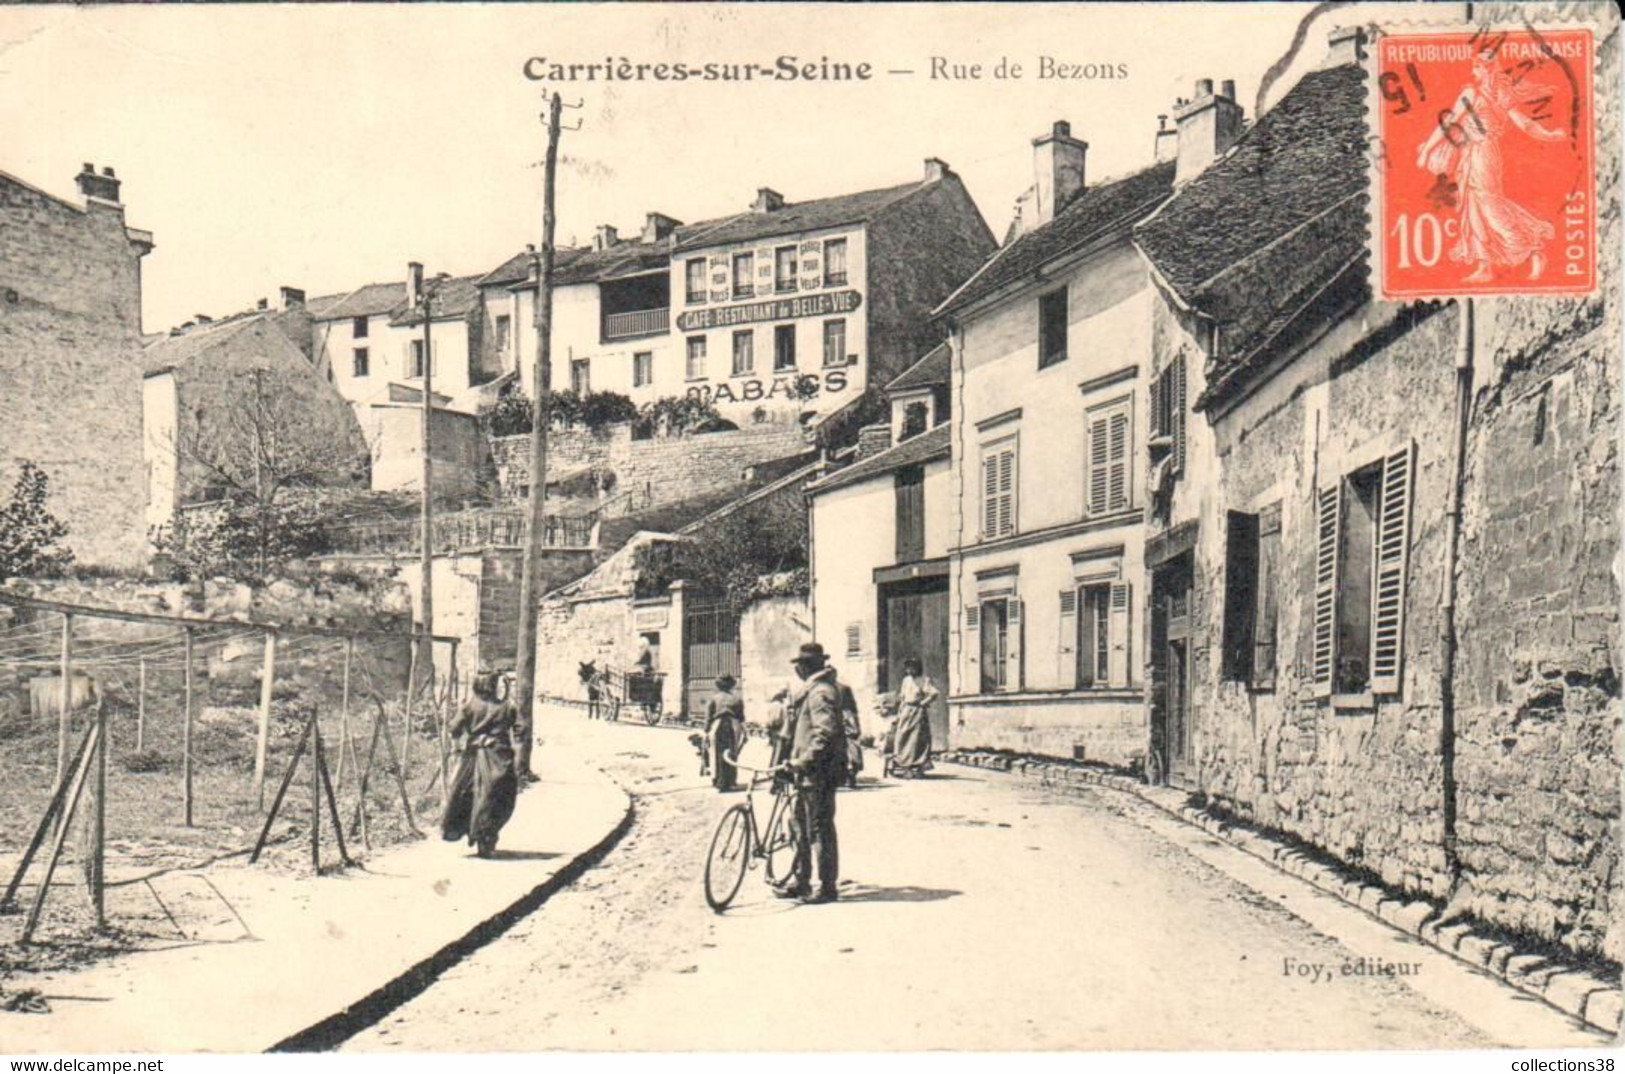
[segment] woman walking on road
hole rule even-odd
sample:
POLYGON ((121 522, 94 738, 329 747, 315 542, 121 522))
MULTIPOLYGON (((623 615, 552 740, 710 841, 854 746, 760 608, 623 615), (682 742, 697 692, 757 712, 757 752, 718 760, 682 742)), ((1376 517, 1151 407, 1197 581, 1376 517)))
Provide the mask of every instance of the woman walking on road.
POLYGON ((449 729, 451 735, 463 738, 461 756, 448 796, 442 822, 442 838, 449 842, 466 837, 482 859, 492 857, 500 831, 513 814, 517 789, 512 738, 517 712, 512 704, 497 698, 498 674, 484 669, 472 679, 473 696, 466 702, 449 729))
POLYGON ((733 691, 737 681, 731 676, 724 675, 715 680, 716 691, 707 705, 707 736, 710 742, 712 761, 713 784, 720 793, 737 790, 737 770, 727 757, 737 756, 745 741, 745 725, 742 699, 733 691))
POLYGON ((931 740, 929 709, 940 695, 931 680, 923 675, 920 661, 912 658, 904 661, 904 678, 898 690, 898 715, 893 727, 894 739, 891 765, 896 774, 904 778, 917 778, 930 769, 931 740))

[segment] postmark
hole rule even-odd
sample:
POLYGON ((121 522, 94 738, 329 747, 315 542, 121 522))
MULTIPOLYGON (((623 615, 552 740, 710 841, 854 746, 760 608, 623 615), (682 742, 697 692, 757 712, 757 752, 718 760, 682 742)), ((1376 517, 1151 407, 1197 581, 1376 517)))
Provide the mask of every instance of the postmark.
POLYGON ((1379 33, 1370 57, 1373 152, 1372 245, 1378 294, 1387 299, 1441 298, 1480 295, 1590 294, 1597 286, 1597 216, 1595 187, 1594 36, 1590 27, 1539 28, 1524 26, 1392 30, 1379 33))

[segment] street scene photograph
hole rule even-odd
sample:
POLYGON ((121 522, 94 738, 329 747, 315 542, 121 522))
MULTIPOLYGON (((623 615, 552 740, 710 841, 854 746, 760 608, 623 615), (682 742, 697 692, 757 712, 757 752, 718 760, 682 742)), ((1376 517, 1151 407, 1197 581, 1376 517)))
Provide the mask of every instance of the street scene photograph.
POLYGON ((1604 1074, 1620 1041, 1625 940, 1621 688, 1621 15, 1603 0, 1441 3, 707 3, 0 4, 0 1054, 31 1057, 427 1056, 882 1053, 1107 1053, 1117 1062, 1349 1052, 1382 1062, 1604 1074))

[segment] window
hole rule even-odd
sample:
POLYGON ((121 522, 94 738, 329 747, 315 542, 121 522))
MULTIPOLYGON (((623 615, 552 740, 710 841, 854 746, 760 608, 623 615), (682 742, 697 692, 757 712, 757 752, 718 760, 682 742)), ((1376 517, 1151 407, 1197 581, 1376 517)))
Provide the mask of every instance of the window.
POLYGON ((1222 677, 1247 683, 1255 690, 1273 689, 1275 683, 1277 606, 1276 593, 1280 557, 1281 507, 1279 502, 1257 514, 1230 512, 1227 526, 1225 598, 1223 632, 1222 677))
POLYGON ((823 322, 823 363, 827 368, 847 365, 846 350, 846 328, 844 318, 823 322))
POLYGON ((775 291, 779 293, 794 292, 797 287, 797 270, 796 266, 797 248, 792 245, 777 248, 775 252, 775 291))
POLYGON ((354 349, 353 354, 352 375, 358 378, 367 377, 369 373, 369 349, 364 347, 354 349))
POLYGON ((1068 299, 1066 287, 1041 296, 1039 300, 1039 368, 1042 369, 1065 360, 1067 356, 1068 308, 1068 299))
POLYGON ((916 401, 905 404, 900 440, 905 440, 922 433, 927 430, 929 411, 928 405, 922 401, 916 401))
POLYGON ((685 264, 686 300, 688 304, 704 303, 707 299, 707 262, 704 257, 688 259, 685 264))
POLYGON ((652 352, 638 352, 633 354, 633 387, 642 387, 651 385, 653 380, 653 357, 652 352))
POLYGON ((794 371, 797 367, 796 350, 796 327, 792 325, 779 325, 774 328, 774 371, 794 371))
POLYGON ((1130 630, 1131 588, 1129 584, 1107 580, 1090 580, 1060 591, 1060 633, 1063 670, 1070 653, 1075 686, 1080 689, 1104 688, 1125 689, 1132 686, 1130 652, 1132 635, 1130 630))
POLYGON ((504 356, 508 354, 511 341, 510 331, 511 327, 511 319, 509 315, 497 315, 494 319, 494 341, 496 353, 500 356, 504 356))
POLYGON ((1312 640, 1311 676, 1317 697, 1400 693, 1401 683, 1413 450, 1409 444, 1321 489, 1317 497, 1316 560, 1312 640))
POLYGON ((1014 534, 1016 527, 1016 442, 1012 439, 983 448, 982 459, 982 536, 985 541, 1014 534))
POLYGON ((1132 435, 1129 400, 1123 400, 1089 410, 1087 418, 1087 514, 1100 515, 1123 509, 1131 504, 1131 484, 1132 435))
POLYGON ((754 293, 753 273, 754 269, 754 258, 752 253, 734 254, 732 263, 733 271, 732 294, 734 298, 750 298, 754 293))
POLYGON ((743 330, 733 333, 732 342, 732 374, 738 376, 752 373, 754 368, 754 330, 743 330))
MULTIPOLYGON (((407 378, 418 378, 424 376, 423 361, 423 342, 420 338, 408 341, 408 367, 407 378)), ((432 375, 438 375, 438 345, 434 344, 432 348, 433 360, 431 370, 432 375)))
POLYGON ((369 318, 365 316, 357 316, 352 319, 352 337, 357 339, 367 338, 369 333, 369 318))
POLYGON ((965 610, 966 632, 979 634, 979 642, 975 643, 978 655, 980 692, 986 694, 1021 688, 1024 673, 1021 658, 1021 602, 1012 595, 982 596, 977 604, 967 606, 965 610))
POLYGON ((583 397, 590 393, 591 389, 590 370, 590 359, 575 359, 570 361, 570 389, 579 397, 583 397))
POLYGON ((686 342, 686 366, 685 377, 690 380, 701 379, 705 378, 706 354, 707 349, 705 336, 689 337, 686 342))
POLYGON ((898 471, 895 476, 895 553, 897 562, 909 562, 924 558, 924 471, 922 466, 911 466, 898 471))
POLYGON ((1182 353, 1152 379, 1150 393, 1152 450, 1154 454, 1153 463, 1171 455, 1173 472, 1178 473, 1183 471, 1186 453, 1186 389, 1185 360, 1182 353))
POLYGON ((855 657, 862 654, 862 638, 861 625, 857 623, 850 623, 845 627, 846 649, 846 656, 855 657))
POLYGON ((842 238, 826 240, 823 248, 824 286, 844 286, 848 283, 847 262, 847 239, 842 238))

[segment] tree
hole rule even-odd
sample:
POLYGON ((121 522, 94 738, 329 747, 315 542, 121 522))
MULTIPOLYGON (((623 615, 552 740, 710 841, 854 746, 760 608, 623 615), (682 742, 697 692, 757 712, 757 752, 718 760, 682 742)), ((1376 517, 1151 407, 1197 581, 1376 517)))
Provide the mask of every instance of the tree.
MULTIPOLYGON (((367 451, 349 435, 347 408, 316 406, 291 375, 255 368, 240 391, 215 406, 197 408, 178 436, 178 454, 183 463, 194 467, 217 505, 207 540, 215 554, 232 566, 248 566, 262 578, 275 561, 322 551, 323 516, 293 493, 301 489, 354 483, 366 471, 367 451)), ((200 524, 180 525, 174 538, 177 545, 204 538, 200 524)))
POLYGON ((72 564, 72 552, 59 546, 69 531, 67 526, 46 508, 50 481, 45 472, 30 460, 21 460, 21 470, 8 501, 0 510, 0 580, 21 576, 60 573, 72 564))
POLYGON ((661 593, 671 582, 680 579, 700 589, 719 593, 736 612, 785 582, 763 583, 766 578, 785 575, 791 588, 805 594, 807 574, 807 516, 799 487, 781 491, 732 510, 679 544, 645 546, 637 557, 638 577, 635 588, 641 597, 661 593))

